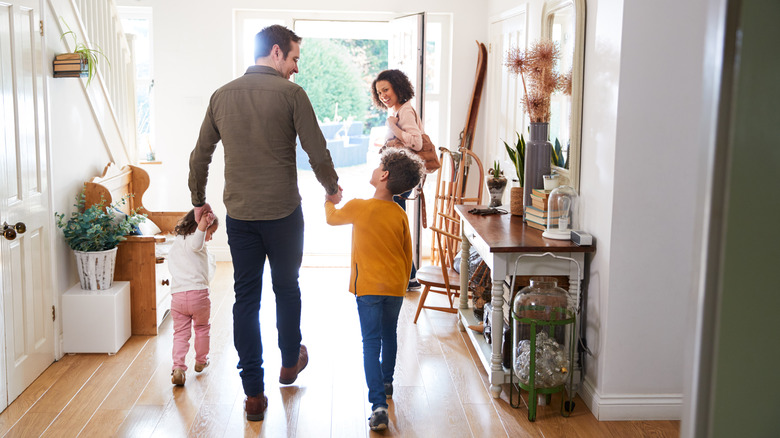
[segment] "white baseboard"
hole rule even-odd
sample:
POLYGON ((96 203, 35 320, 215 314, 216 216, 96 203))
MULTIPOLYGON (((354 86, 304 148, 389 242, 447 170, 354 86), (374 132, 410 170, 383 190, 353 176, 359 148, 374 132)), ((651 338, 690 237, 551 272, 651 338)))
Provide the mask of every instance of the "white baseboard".
POLYGON ((665 420, 680 420, 682 416, 682 394, 641 394, 599 395, 589 380, 585 379, 579 392, 580 396, 595 417, 600 421, 613 421, 628 420, 632 421, 665 420))

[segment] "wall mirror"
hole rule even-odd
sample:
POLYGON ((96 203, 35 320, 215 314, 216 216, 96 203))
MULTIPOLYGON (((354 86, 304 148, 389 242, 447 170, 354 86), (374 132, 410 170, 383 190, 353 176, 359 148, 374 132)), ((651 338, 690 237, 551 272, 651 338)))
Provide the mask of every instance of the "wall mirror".
POLYGON ((556 141, 561 145, 562 159, 551 168, 560 175, 561 184, 567 184, 579 191, 580 154, 582 110, 582 92, 584 57, 585 0, 550 0, 545 2, 542 14, 542 36, 552 40, 558 45, 561 55, 556 69, 563 75, 571 74, 571 92, 553 94, 551 100, 550 141, 555 147, 556 141))

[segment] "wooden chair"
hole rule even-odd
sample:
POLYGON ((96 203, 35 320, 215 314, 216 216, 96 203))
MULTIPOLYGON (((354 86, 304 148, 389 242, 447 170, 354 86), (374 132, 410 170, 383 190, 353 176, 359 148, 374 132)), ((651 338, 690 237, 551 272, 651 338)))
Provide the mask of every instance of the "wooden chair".
POLYGON ((417 272, 417 280, 423 287, 414 320, 415 324, 423 308, 451 313, 456 313, 455 300, 459 297, 460 285, 460 276, 453 268, 454 258, 460 251, 460 220, 454 210, 455 205, 470 203, 481 204, 484 173, 481 162, 474 153, 464 148, 460 149, 460 156, 455 158, 447 148, 441 148, 440 160, 442 164, 437 177, 437 183, 432 224, 429 228, 433 234, 433 264, 419 268, 417 272), (479 175, 478 194, 472 198, 465 197, 467 166, 476 166, 479 175), (430 292, 447 295, 448 306, 426 306, 425 301, 430 292))

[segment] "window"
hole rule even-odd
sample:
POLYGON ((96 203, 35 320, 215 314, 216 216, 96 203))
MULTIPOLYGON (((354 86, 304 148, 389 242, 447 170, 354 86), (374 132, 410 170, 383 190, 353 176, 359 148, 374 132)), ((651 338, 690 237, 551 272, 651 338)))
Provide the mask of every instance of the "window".
POLYGON ((137 150, 140 161, 155 162, 157 157, 153 133, 153 90, 154 82, 153 78, 152 37, 152 9, 148 7, 131 7, 126 6, 118 8, 124 32, 131 36, 128 40, 130 44, 135 65, 136 117, 137 141, 137 150))

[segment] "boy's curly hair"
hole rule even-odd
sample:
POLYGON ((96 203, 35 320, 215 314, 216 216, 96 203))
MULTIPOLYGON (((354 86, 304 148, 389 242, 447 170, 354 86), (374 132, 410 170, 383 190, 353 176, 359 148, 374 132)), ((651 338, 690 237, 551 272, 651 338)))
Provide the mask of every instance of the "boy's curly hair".
POLYGON ((396 195, 401 194, 412 189, 418 185, 424 175, 425 171, 424 161, 414 153, 405 149, 393 148, 387 148, 382 153, 380 157, 380 161, 382 169, 389 172, 387 183, 387 188, 392 194, 396 195))
MULTIPOLYGON (((185 236, 194 233, 198 226, 198 224, 195 220, 194 209, 192 209, 184 215, 178 222, 174 229, 174 235, 181 235, 185 236)), ((215 214, 214 220, 210 226, 218 225, 218 219, 215 214)))
POLYGON ((413 86, 406 74, 399 70, 393 69, 383 71, 382 71, 372 83, 371 86, 371 91, 373 102, 379 109, 386 109, 386 107, 379 97, 376 88, 376 83, 380 81, 388 81, 392 87, 395 94, 398 99, 399 103, 404 104, 415 96, 413 86))

